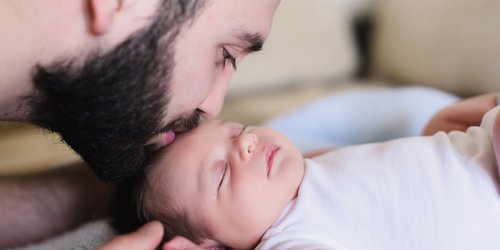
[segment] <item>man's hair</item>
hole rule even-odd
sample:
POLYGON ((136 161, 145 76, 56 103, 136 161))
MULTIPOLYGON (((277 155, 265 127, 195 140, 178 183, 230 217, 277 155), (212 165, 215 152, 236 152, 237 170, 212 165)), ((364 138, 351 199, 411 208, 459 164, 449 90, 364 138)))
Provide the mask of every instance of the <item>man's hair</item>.
MULTIPOLYGON (((29 119, 35 124, 61 135, 62 139, 86 161, 101 179, 118 182, 127 179, 142 167, 149 151, 153 150, 153 146, 146 146, 149 138, 170 128, 164 123, 165 111, 170 99, 170 82, 174 65, 174 42, 183 27, 188 26, 207 0, 162 0, 158 10, 149 26, 135 33, 109 52, 95 51, 89 55, 83 63, 76 57, 58 60, 48 65, 36 65, 33 74, 34 94, 26 98, 30 108, 29 119)), ((188 122, 188 126, 196 126, 199 116, 193 116, 172 124, 183 125, 178 123, 188 122)))
POLYGON ((179 206, 179 201, 161 192, 159 179, 154 172, 155 169, 161 167, 161 160, 166 157, 166 149, 160 149, 150 160, 146 167, 132 178, 118 185, 117 195, 113 209, 113 218, 111 223, 116 230, 121 233, 128 233, 136 230, 141 226, 146 223, 153 220, 157 220, 161 222, 164 228, 164 233, 163 242, 168 241, 176 236, 182 236, 199 245, 205 239, 209 238, 210 232, 208 228, 205 224, 198 222, 194 222, 186 211, 179 206))

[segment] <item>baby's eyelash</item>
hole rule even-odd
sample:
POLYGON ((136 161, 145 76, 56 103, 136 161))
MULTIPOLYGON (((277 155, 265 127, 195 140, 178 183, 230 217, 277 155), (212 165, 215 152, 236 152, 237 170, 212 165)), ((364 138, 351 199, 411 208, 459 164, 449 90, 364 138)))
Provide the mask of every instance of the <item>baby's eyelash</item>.
POLYGON ((237 68, 236 63, 236 58, 232 56, 226 48, 223 48, 223 52, 224 66, 226 66, 228 62, 229 63, 230 63, 234 70, 238 69, 237 68))
POLYGON ((227 170, 229 166, 229 162, 226 161, 222 175, 222 177, 221 177, 219 185, 218 190, 219 191, 222 185, 222 183, 224 179, 227 172, 227 170))
POLYGON ((237 137, 241 136, 244 132, 245 134, 245 130, 247 129, 247 126, 243 126, 240 132, 237 137))

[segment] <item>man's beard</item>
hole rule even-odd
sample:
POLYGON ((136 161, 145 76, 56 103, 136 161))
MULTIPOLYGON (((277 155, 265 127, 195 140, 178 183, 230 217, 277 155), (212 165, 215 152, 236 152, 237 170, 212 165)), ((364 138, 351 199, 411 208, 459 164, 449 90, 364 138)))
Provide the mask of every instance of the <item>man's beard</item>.
POLYGON ((198 124, 199 112, 194 112, 192 116, 180 118, 166 126, 162 122, 170 98, 169 87, 166 83, 170 81, 173 68, 174 48, 173 44, 182 26, 193 17, 200 4, 195 0, 191 1, 179 0, 177 1, 164 1, 155 19, 149 28, 137 32, 111 51, 102 55, 97 52, 89 56, 82 65, 76 58, 60 60, 48 66, 37 65, 33 75, 35 93, 28 98, 31 122, 47 129, 61 134, 63 140, 83 158, 101 179, 118 182, 128 178, 139 170, 154 147, 146 144, 149 138, 175 125, 189 129, 198 124))

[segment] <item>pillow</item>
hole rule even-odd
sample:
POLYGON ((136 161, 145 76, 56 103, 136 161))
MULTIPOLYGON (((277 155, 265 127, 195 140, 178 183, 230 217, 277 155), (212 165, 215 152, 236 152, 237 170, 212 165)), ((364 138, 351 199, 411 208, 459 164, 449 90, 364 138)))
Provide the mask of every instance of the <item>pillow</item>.
POLYGON ((404 137, 419 135, 429 120, 441 109, 457 101, 458 97, 436 89, 416 86, 396 87, 372 86, 374 87, 355 88, 336 92, 290 112, 274 118, 266 122, 264 125, 278 130, 287 136, 303 153, 329 148, 366 143, 377 142, 404 137))
POLYGON ((251 91, 280 87, 299 82, 315 82, 319 80, 344 79, 352 75, 356 70, 356 53, 350 32, 349 19, 349 10, 335 1, 327 0, 287 0, 282 1, 276 12, 272 29, 269 37, 264 46, 263 51, 250 55, 241 62, 235 75, 228 94, 243 93, 251 91))
POLYGON ((384 78, 405 83, 418 84, 437 87, 463 95, 472 95, 500 90, 500 1, 492 0, 380 0, 375 11, 374 32, 372 52, 372 73, 384 78))

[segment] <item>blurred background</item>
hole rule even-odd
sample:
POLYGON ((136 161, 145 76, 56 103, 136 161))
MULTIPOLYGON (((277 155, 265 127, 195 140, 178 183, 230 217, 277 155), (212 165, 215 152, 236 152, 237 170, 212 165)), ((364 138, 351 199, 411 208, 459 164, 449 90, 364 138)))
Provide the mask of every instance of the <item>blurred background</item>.
MULTIPOLYGON (((290 124, 310 130, 340 130, 340 136, 349 137, 350 141, 345 143, 337 136, 333 143, 342 144, 358 143, 416 134, 426 120, 439 108, 455 101, 457 97, 465 97, 500 90, 500 1, 495 0, 283 0, 276 14, 271 34, 262 51, 243 60, 238 67, 220 118, 238 121, 245 124, 263 124, 283 128, 290 124), (379 128, 368 129, 359 117, 369 117, 372 122, 367 125, 380 124, 379 128), (370 139, 375 134, 384 136, 370 139), (372 133, 360 133, 369 129, 372 133)), ((78 160, 78 156, 60 142, 57 136, 26 125, 11 123, 0 123, 0 174, 27 172, 50 168, 78 160)), ((299 133, 291 128, 284 128, 293 135, 299 133)), ((312 141, 313 146, 325 146, 317 141, 312 141)), ((324 133, 317 136, 324 138, 324 133)))

